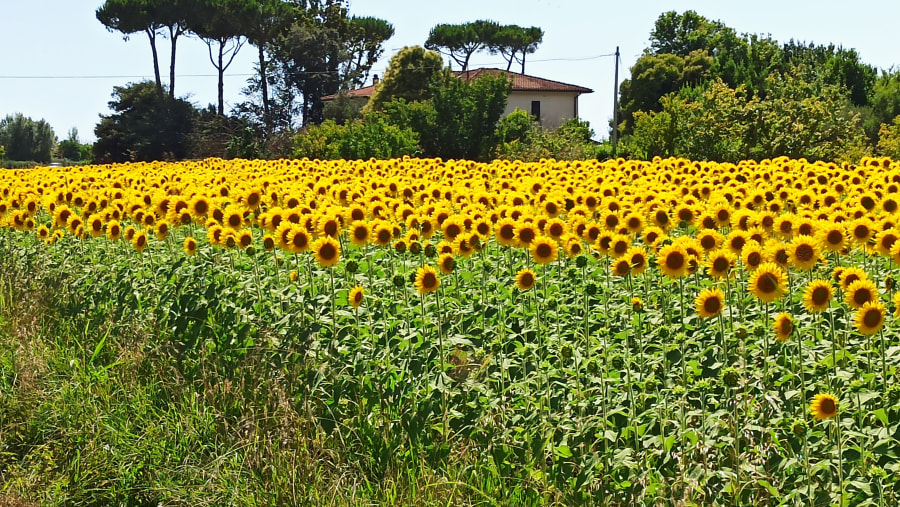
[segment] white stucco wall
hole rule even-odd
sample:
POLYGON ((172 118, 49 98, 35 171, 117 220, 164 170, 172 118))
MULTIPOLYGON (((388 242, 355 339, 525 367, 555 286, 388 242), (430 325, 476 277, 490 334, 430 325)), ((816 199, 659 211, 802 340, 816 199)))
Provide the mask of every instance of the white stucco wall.
POLYGON ((508 115, 516 109, 521 109, 530 114, 531 112, 532 101, 537 100, 541 102, 541 125, 549 129, 554 129, 567 120, 577 117, 575 102, 577 94, 561 92, 511 92, 508 98, 504 116, 508 115))

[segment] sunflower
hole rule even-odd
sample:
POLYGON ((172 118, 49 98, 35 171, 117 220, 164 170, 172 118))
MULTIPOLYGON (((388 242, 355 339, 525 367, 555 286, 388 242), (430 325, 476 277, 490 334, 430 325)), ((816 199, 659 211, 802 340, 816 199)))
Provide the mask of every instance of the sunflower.
POLYGON ((895 307, 894 316, 900 318, 900 291, 894 293, 893 299, 894 307, 895 307))
POLYGON ((708 252, 719 248, 724 238, 723 238, 722 234, 715 230, 710 229, 706 229, 698 233, 697 239, 703 249, 708 252))
POLYGON ((660 249, 657 258, 657 263, 660 270, 668 277, 674 279, 682 277, 687 273, 688 267, 688 254, 682 246, 675 244, 671 244, 660 249))
POLYGON ((644 217, 640 213, 636 212, 630 212, 625 215, 623 221, 629 232, 633 234, 639 234, 644 228, 646 223, 644 217))
POLYGON ((847 245, 847 237, 844 224, 828 222, 822 222, 822 227, 818 230, 818 235, 820 242, 824 249, 830 252, 841 252, 847 245))
POLYGON ((530 222, 517 222, 516 225, 515 231, 517 243, 528 248, 534 240, 538 237, 538 232, 536 226, 530 222))
POLYGON ((865 304, 877 301, 878 297, 877 288, 873 282, 867 279, 862 279, 852 282, 845 290, 845 303, 851 308, 857 309, 862 308, 865 304))
POLYGON ((696 310, 699 316, 705 318, 710 318, 714 317, 720 313, 724 307, 725 301, 725 297, 722 291, 717 288, 707 288, 700 292, 695 301, 696 310))
POLYGON ((456 263, 453 254, 447 253, 442 253, 438 258, 438 265, 439 269, 442 274, 451 274, 455 267, 456 263))
POLYGON ((451 241, 455 240, 458 235, 462 233, 465 229, 463 225, 461 217, 453 216, 446 219, 441 225, 443 235, 446 240, 451 241))
POLYGON ((136 231, 131 241, 133 246, 136 251, 141 252, 146 248, 147 244, 147 236, 145 231, 141 230, 140 231, 136 231))
POLYGON ((202 220, 209 212, 211 207, 209 199, 202 195, 196 195, 191 200, 189 204, 189 209, 194 220, 202 220))
POLYGON ((649 256, 646 250, 640 246, 633 246, 626 251, 624 258, 628 260, 632 273, 637 275, 642 273, 647 269, 649 256))
MULTIPOLYGON (((289 230, 286 237, 287 243, 287 250, 293 253, 301 253, 307 251, 310 246, 310 237, 305 228, 297 224, 287 223, 289 230)), ((326 239, 331 237, 325 236, 326 239)))
POLYGON ((834 417, 837 415, 838 407, 838 400, 834 395, 827 393, 819 393, 812 398, 809 408, 812 416, 819 421, 834 417))
POLYGON ((440 280, 434 268, 429 265, 425 265, 417 270, 414 283, 417 291, 420 295, 436 291, 440 286, 440 280))
POLYGON ((516 276, 516 285, 520 290, 525 291, 529 290, 534 287, 536 280, 535 273, 531 269, 525 268, 519 271, 516 276))
POLYGON ((631 266, 628 258, 621 257, 614 261, 612 267, 612 272, 614 276, 624 277, 631 273, 631 266))
POLYGON ((709 276, 720 279, 728 276, 731 271, 734 267, 736 256, 727 250, 723 249, 718 249, 709 253, 707 257, 707 272, 709 276))
POLYGON ((868 242, 875 234, 874 225, 870 219, 864 217, 853 221, 849 226, 850 235, 854 242, 861 246, 865 246, 868 242))
POLYGON ((783 342, 789 338, 794 329, 793 321, 790 314, 786 312, 781 312, 776 316, 773 324, 776 338, 778 341, 783 342))
POLYGON ((768 303, 772 302, 782 297, 787 283, 787 279, 783 270, 776 264, 767 262, 760 265, 757 269, 751 276, 748 283, 748 291, 763 302, 768 303))
POLYGON ((497 224, 495 231, 496 238, 499 244, 503 246, 517 246, 516 225, 516 221, 508 217, 500 220, 497 224))
POLYGON ((790 264, 791 255, 787 244, 780 241, 773 241, 768 244, 766 248, 766 256, 769 261, 777 265, 783 269, 788 269, 790 264))
POLYGON ((271 251, 275 248, 276 244, 276 240, 273 236, 266 234, 263 238, 263 246, 266 251, 271 251))
POLYGON ((313 243, 311 247, 314 257, 318 264, 324 267, 333 267, 339 262, 340 256, 340 244, 333 238, 326 236, 320 238, 313 243))
POLYGON ((863 335, 873 335, 877 333, 882 329, 885 319, 886 311, 884 305, 877 301, 875 302, 867 302, 857 310, 854 320, 854 324, 858 332, 863 335))
POLYGON ((107 223, 106 231, 107 237, 110 241, 116 241, 121 237, 122 233, 122 229, 120 224, 117 220, 113 220, 107 223))
POLYGON ((583 246, 582 242, 580 238, 574 235, 568 235, 564 237, 564 242, 563 242, 566 253, 569 258, 573 258, 579 256, 583 251, 583 246))
POLYGON ((554 262, 558 257, 559 244, 551 238, 544 236, 539 236, 530 243, 529 250, 534 261, 539 264, 544 265, 554 262))
POLYGON ((253 241, 253 237, 252 233, 250 229, 244 229, 237 233, 237 243, 242 249, 246 249, 252 245, 253 241))
POLYGON ((643 242, 649 247, 655 249, 662 241, 666 239, 666 234, 662 229, 655 226, 645 228, 641 231, 643 242))
POLYGON ((742 261, 749 271, 755 271, 764 260, 764 253, 760 244, 755 241, 748 241, 745 245, 741 252, 741 257, 742 261))
POLYGON ((348 297, 349 304, 354 308, 358 308, 362 303, 364 299, 364 290, 362 286, 357 286, 350 290, 348 297))
POLYGON ((197 241, 193 237, 189 236, 185 238, 183 243, 183 247, 186 254, 191 255, 196 254, 198 247, 197 241))
POLYGON ((788 250, 790 257, 790 263, 800 271, 810 271, 815 265, 819 256, 819 248, 818 244, 812 237, 800 235, 801 236, 795 236, 788 246, 788 250))
POLYGON ((381 247, 385 247, 391 244, 393 237, 392 228, 388 222, 382 221, 377 221, 372 228, 370 240, 373 244, 381 247))
POLYGON ((851 284, 859 280, 865 280, 869 278, 865 271, 860 268, 853 266, 842 268, 838 273, 839 266, 835 268, 835 274, 838 278, 842 290, 847 290, 851 284))
POLYGON ((809 312, 814 313, 820 312, 828 308, 833 296, 833 288, 831 282, 827 280, 818 279, 809 282, 804 292, 802 300, 805 307, 809 312))
POLYGON ((371 231, 369 225, 365 222, 358 220, 351 223, 349 235, 351 241, 355 246, 363 247, 367 244, 371 231))
POLYGON ((725 240, 725 244, 730 251, 737 255, 739 255, 749 239, 749 232, 738 229, 733 229, 728 235, 725 240))

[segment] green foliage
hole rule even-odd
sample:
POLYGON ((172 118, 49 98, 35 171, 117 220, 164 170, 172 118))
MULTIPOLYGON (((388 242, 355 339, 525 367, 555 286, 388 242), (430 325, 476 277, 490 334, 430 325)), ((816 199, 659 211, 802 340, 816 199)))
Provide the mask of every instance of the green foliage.
POLYGON ((385 104, 395 99, 402 99, 408 102, 430 99, 430 86, 440 77, 443 64, 441 56, 436 52, 427 50, 420 46, 405 47, 392 57, 382 79, 376 87, 365 109, 377 111, 381 110, 385 104))
POLYGON ((353 160, 374 158, 379 160, 417 154, 418 135, 410 129, 399 127, 388 122, 384 115, 376 113, 369 113, 362 120, 350 121, 342 126, 331 120, 327 120, 320 125, 310 126, 295 137, 293 157, 298 158, 319 159, 340 159, 353 160))
POLYGON ((535 162, 544 159, 567 160, 582 160, 595 158, 601 154, 601 149, 592 139, 594 133, 588 122, 575 119, 568 120, 556 129, 551 130, 541 127, 530 114, 517 108, 514 112, 499 121, 495 134, 498 143, 495 152, 496 158, 535 162))
POLYGON ((900 114, 893 119, 892 124, 882 124, 879 130, 879 138, 876 150, 879 155, 889 157, 896 159, 900 158, 900 114))
POLYGON ((174 99, 157 94, 155 86, 152 82, 146 81, 123 87, 114 87, 113 99, 109 104, 114 113, 108 116, 102 116, 100 122, 95 128, 96 141, 93 147, 94 156, 98 161, 121 162, 130 160, 141 161, 172 159, 181 159, 187 156, 190 146, 188 137, 193 127, 196 111, 190 103, 182 99, 174 99))
POLYGON ((446 68, 430 88, 431 98, 425 101, 407 102, 401 99, 394 100, 383 108, 393 124, 412 129, 419 135, 421 150, 426 157, 478 160, 489 157, 495 145, 494 137, 496 126, 505 108, 507 97, 511 88, 511 82, 505 74, 492 75, 486 74, 468 81, 457 78, 446 68))
POLYGON ((504 25, 487 40, 487 49, 493 54, 500 54, 508 63, 506 71, 510 70, 513 60, 521 63, 521 73, 525 73, 525 55, 534 53, 542 42, 544 33, 540 27, 523 27, 516 25, 504 25))
POLYGON ((0 161, 5 160, 6 151, 5 146, 1 145, 0 146, 0 161))
POLYGON ((279 60, 285 82, 296 89, 302 98, 301 112, 304 125, 323 122, 324 118, 324 104, 321 98, 356 86, 364 81, 381 52, 381 45, 394 31, 388 22, 380 22, 373 18, 350 18, 346 3, 342 1, 330 2, 309 2, 297 14, 296 18, 283 35, 278 37, 272 47, 273 56, 279 60))
POLYGON ((468 61, 474 53, 489 46, 491 42, 502 27, 497 23, 486 19, 460 24, 438 24, 432 28, 425 43, 425 48, 430 50, 439 51, 451 57, 460 66, 462 71, 468 70, 468 61))
POLYGON ((363 116, 363 112, 367 103, 365 98, 355 97, 349 96, 347 92, 342 91, 332 100, 326 102, 323 111, 323 115, 326 120, 332 120, 341 125, 349 121, 361 119, 363 116))
POLYGON ((636 112, 634 135, 623 140, 625 152, 640 158, 676 156, 736 163, 743 159, 759 159, 783 156, 813 160, 854 160, 866 154, 865 135, 858 115, 854 113, 848 99, 837 86, 829 85, 813 86, 788 74, 780 79, 770 76, 767 85, 771 91, 765 99, 752 96, 743 85, 733 90, 719 79, 703 90, 687 90, 666 96, 661 100, 662 112, 636 112))
POLYGON ((44 163, 50 162, 52 152, 55 142, 55 136, 49 124, 43 120, 35 121, 19 113, 5 117, 0 123, 0 145, 5 146, 5 158, 17 161, 34 161, 44 163))
POLYGON ((88 144, 82 144, 79 139, 77 128, 73 128, 69 131, 68 138, 58 143, 57 150, 57 154, 58 158, 74 161, 89 161, 92 157, 92 147, 88 144))

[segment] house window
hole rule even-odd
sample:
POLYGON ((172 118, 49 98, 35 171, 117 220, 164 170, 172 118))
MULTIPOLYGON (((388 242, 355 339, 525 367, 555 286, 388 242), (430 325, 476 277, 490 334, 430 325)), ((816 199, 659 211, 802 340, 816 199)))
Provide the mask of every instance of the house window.
POLYGON ((531 115, 535 117, 537 122, 540 123, 541 121, 541 102, 538 100, 532 100, 531 103, 531 115))

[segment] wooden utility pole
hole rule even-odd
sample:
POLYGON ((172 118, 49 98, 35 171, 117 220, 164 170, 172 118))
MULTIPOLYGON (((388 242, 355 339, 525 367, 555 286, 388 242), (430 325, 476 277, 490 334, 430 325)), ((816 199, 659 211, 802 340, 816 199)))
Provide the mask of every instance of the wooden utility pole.
POLYGON ((612 140, 612 153, 613 157, 617 157, 618 127, 618 76, 620 52, 619 51, 619 47, 617 45, 615 55, 615 66, 614 89, 614 102, 613 117, 612 140))

